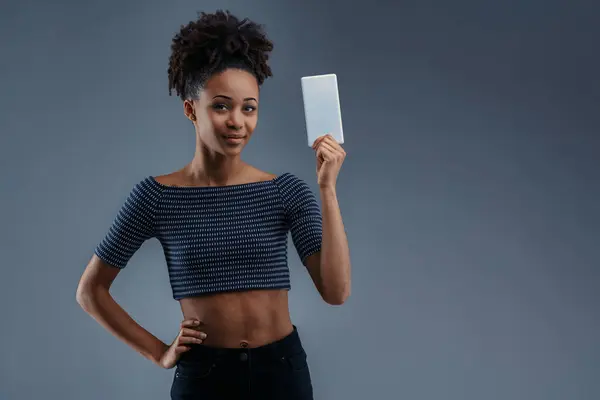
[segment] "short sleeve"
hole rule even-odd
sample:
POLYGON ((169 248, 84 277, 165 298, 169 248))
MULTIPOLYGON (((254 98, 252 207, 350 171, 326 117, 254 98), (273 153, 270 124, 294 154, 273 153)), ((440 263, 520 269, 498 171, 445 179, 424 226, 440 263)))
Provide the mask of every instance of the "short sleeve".
POLYGON ((97 246, 94 253, 108 264, 118 268, 124 268, 134 254, 144 242, 154 236, 155 213, 160 196, 160 189, 150 177, 138 183, 133 187, 105 236, 97 246))
POLYGON ((303 264, 307 257, 321 250, 322 240, 322 217, 320 207, 314 194, 305 182, 292 174, 287 173, 280 176, 277 181, 284 205, 286 218, 291 234, 294 245, 303 264))

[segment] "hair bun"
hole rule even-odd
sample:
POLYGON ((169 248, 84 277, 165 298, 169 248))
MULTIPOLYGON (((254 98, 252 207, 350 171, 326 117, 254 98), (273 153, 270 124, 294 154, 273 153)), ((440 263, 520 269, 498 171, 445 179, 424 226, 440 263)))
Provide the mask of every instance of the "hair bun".
POLYGON ((248 43, 244 39, 240 32, 230 32, 224 40, 225 45, 223 50, 230 56, 234 56, 239 52, 241 56, 247 54, 248 48, 248 43))
POLYGON ((245 18, 241 20, 226 11, 218 11, 212 14, 200 13, 198 20, 193 21, 182 27, 179 33, 175 35, 171 46, 172 52, 169 63, 169 92, 174 88, 180 96, 185 97, 196 91, 198 86, 211 74, 224 69, 229 65, 242 66, 254 74, 261 85, 267 77, 272 75, 268 63, 269 53, 273 48, 272 42, 268 40, 261 26, 245 18), (194 85, 188 84, 190 80, 195 81, 194 85))

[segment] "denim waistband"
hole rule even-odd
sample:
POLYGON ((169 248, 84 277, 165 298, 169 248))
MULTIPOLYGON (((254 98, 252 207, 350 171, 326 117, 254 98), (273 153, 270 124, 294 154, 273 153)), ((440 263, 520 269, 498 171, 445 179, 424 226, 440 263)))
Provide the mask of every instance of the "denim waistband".
POLYGON ((303 350, 297 327, 293 325, 293 331, 283 338, 271 343, 262 346, 256 347, 225 348, 215 347, 199 344, 192 345, 189 351, 182 354, 181 361, 191 361, 198 358, 234 358, 238 359, 241 354, 245 353, 252 358, 279 358, 290 353, 303 350))

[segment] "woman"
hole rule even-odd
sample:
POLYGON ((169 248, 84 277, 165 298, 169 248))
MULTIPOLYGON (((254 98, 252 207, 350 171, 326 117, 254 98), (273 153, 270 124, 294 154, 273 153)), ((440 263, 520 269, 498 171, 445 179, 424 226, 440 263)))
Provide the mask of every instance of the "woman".
POLYGON ((312 384, 305 353, 296 328, 291 322, 288 307, 289 273, 287 263, 287 235, 290 231, 294 245, 322 298, 329 304, 341 305, 350 294, 350 266, 348 245, 336 196, 336 179, 346 153, 331 136, 323 136, 314 143, 321 208, 306 183, 289 172, 276 176, 242 162, 240 155, 257 125, 260 85, 272 74, 267 62, 272 46, 259 25, 245 19, 241 21, 228 12, 219 11, 213 14, 200 14, 199 18, 182 27, 173 40, 168 72, 170 94, 173 89, 182 98, 184 114, 194 125, 196 136, 196 152, 191 162, 178 171, 166 175, 144 178, 135 185, 106 235, 96 248, 78 286, 77 297, 79 304, 105 328, 144 356, 163 368, 176 368, 171 391, 171 399, 313 399, 312 384), (144 241, 156 237, 163 247, 174 298, 180 302, 183 318, 178 335, 171 344, 165 344, 135 322, 109 295, 111 283, 144 241))

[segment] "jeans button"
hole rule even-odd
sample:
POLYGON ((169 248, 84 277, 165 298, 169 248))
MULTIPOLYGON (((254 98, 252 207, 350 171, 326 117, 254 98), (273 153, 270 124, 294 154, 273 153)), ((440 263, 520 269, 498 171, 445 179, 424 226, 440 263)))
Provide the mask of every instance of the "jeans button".
POLYGON ((248 360, 248 354, 245 352, 244 352, 240 354, 240 360, 244 362, 248 360))

